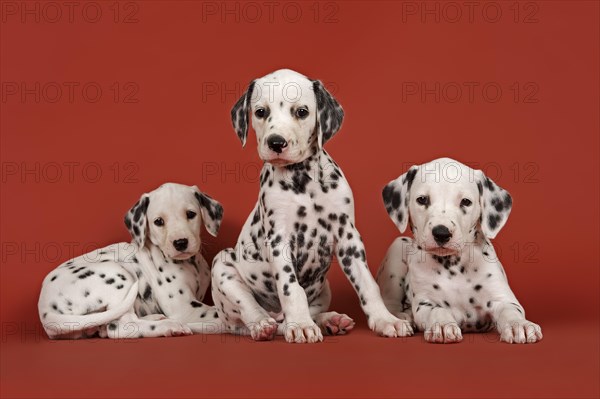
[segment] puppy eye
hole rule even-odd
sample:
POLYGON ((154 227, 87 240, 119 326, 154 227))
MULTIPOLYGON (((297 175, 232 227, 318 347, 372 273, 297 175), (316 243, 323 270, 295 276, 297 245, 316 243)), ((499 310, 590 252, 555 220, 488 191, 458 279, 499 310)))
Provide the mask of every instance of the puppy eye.
POLYGON ((255 113, 256 117, 260 119, 265 117, 266 113, 266 110, 263 108, 259 108, 255 110, 255 113))
POLYGON ((301 119, 302 119, 306 118, 309 114, 309 113, 308 109, 304 108, 300 108, 296 110, 296 116, 301 119))
POLYGON ((466 198, 465 198, 461 200, 460 206, 463 207, 468 207, 472 205, 472 201, 466 198))
POLYGON ((186 214, 187 218, 189 219, 193 219, 197 215, 196 212, 191 211, 187 211, 186 214))
POLYGON ((153 223, 157 226, 160 227, 164 225, 164 221, 163 219, 159 217, 160 218, 156 218, 153 223))
POLYGON ((427 196, 420 196, 416 198, 416 202, 419 204, 424 206, 429 205, 429 197, 427 196))

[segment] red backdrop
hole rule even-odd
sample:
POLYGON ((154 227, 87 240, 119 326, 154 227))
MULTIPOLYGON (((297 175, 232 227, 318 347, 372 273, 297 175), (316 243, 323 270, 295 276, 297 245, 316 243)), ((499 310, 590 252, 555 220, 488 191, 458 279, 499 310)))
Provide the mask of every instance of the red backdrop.
POLYGON ((1 3, 1 155, 2 159, 1 242, 2 395, 8 395, 221 395, 294 395, 413 396, 506 394, 532 396, 598 396, 598 390, 599 94, 599 7, 597 2, 310 2, 90 2, 54 3, 5 1, 1 3), (141 194, 167 181, 196 184, 223 204, 226 216, 218 239, 205 234, 207 259, 234 242, 257 197, 259 164, 253 132, 243 150, 229 121, 229 110, 250 80, 285 66, 323 81, 347 111, 343 128, 326 147, 346 174, 355 193, 357 224, 365 240, 370 267, 374 273, 388 246, 398 233, 382 207, 381 188, 412 165, 446 155, 483 170, 514 197, 514 208, 508 223, 496 240, 513 289, 533 320, 542 325, 547 339, 533 349, 513 349, 506 359, 506 346, 463 345, 461 350, 414 344, 423 338, 397 342, 378 339, 367 332, 355 295, 339 270, 331 271, 335 310, 349 312, 360 324, 349 337, 332 339, 339 345, 292 349, 281 342, 260 346, 245 342, 230 348, 215 337, 144 341, 132 346, 101 343, 49 344, 40 330, 36 305, 42 278, 59 263, 98 246, 129 239, 121 218, 141 194), (221 365, 272 355, 269 372, 253 364, 236 371, 241 384, 198 389, 193 370, 181 374, 166 365, 144 371, 155 378, 123 377, 135 365, 108 366, 124 349, 132 359, 163 352, 189 367, 199 367, 216 381, 227 380, 221 365), (473 386, 454 381, 436 388, 424 385, 426 375, 414 374, 399 389, 394 369, 403 374, 426 355, 449 367, 438 372, 457 377, 471 358, 483 352, 489 357, 479 361, 495 365, 493 376, 482 373, 473 386), (329 376, 315 386, 291 379, 279 370, 283 353, 298 357, 298 366, 318 361, 329 376), (490 390, 489 384, 515 368, 529 377, 490 390), (80 366, 96 357, 100 363, 92 383, 80 366), (178 387, 169 390, 157 382, 166 368, 178 387), (66 386, 59 381, 64 369, 81 376, 66 386), (338 362, 349 369, 341 381, 334 378, 338 362), (370 374, 369 381, 348 378, 353 372, 370 374), (124 379, 112 387, 98 376, 124 379), (194 347, 196 359, 181 360, 194 347), (350 356, 361 348, 361 360, 350 356), (517 360, 530 355, 533 363, 517 360))

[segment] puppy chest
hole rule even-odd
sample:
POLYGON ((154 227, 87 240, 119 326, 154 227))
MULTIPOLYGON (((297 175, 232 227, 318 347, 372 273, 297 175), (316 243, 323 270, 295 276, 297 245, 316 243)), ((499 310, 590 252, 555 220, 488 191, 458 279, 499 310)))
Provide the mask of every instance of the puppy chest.
POLYGON ((412 306, 439 306, 450 310, 459 323, 467 323, 475 325, 488 319, 492 298, 490 293, 493 283, 490 272, 457 265, 455 267, 443 268, 434 267, 427 271, 410 272, 407 281, 411 291, 409 299, 419 298, 420 303, 416 303, 412 306))

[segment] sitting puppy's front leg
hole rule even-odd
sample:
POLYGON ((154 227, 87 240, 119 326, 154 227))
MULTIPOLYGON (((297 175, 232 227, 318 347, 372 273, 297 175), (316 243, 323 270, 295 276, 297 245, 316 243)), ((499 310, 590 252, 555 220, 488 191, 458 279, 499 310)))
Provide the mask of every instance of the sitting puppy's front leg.
MULTIPOLYGON (((285 262, 285 258, 282 255, 274 256, 272 264, 274 274, 276 277, 277 290, 282 310, 285 316, 285 320, 281 328, 287 342, 304 343, 314 343, 322 341, 323 337, 320 329, 312 318, 310 313, 307 296, 303 288, 299 283, 296 273, 292 265, 285 262)), ((276 244, 272 247, 276 249, 276 244)))
POLYGON ((380 288, 383 300, 386 307, 392 314, 400 319, 407 320, 412 322, 412 313, 406 297, 406 279, 408 272, 408 255, 411 251, 412 245, 412 240, 406 237, 396 238, 390 247, 377 273, 376 280, 380 288))
POLYGON ((448 309, 444 308, 424 297, 413 298, 412 307, 415 323, 419 329, 424 330, 424 337, 426 341, 434 343, 448 343, 459 342, 463 339, 461 330, 452 314, 448 309))
POLYGON ((338 228, 337 232, 338 238, 336 249, 338 260, 344 272, 359 296, 362 308, 367 316, 369 328, 381 335, 389 337, 401 337, 413 335, 413 329, 409 321, 399 319, 390 313, 383 302, 380 292, 367 264, 364 246, 359 233, 346 214, 341 214, 338 220, 338 228))

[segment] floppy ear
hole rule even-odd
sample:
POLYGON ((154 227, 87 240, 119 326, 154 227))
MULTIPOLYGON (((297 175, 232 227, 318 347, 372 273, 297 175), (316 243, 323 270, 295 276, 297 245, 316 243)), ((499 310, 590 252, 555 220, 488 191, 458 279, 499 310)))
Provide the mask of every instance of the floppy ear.
POLYGON ((126 226, 130 233, 132 238, 139 247, 143 247, 146 239, 147 221, 146 213, 150 201, 149 198, 149 194, 143 194, 133 207, 126 213, 124 220, 126 226))
POLYGON ((507 220, 512 208, 512 199, 509 193, 497 185, 480 170, 476 171, 477 184, 479 191, 480 197, 481 215, 480 222, 483 233, 487 237, 493 239, 504 225, 507 220))
POLYGON ((387 211, 390 217, 402 234, 406 229, 409 218, 408 206, 410 199, 409 192, 416 174, 418 170, 418 166, 412 166, 408 171, 396 179, 387 184, 382 191, 383 200, 387 211))
POLYGON ((213 236, 217 236, 223 215, 223 208, 221 204, 206 194, 200 192, 198 188, 194 185, 194 194, 200 205, 201 213, 204 225, 208 232, 213 236))
POLYGON ((319 149, 329 140, 330 140, 341 127, 344 116, 344 112, 342 108, 335 98, 326 90, 321 81, 317 80, 313 80, 313 89, 315 94, 317 107, 317 115, 318 141, 319 149))
POLYGON ((254 89, 255 81, 252 81, 245 92, 236 103, 231 110, 231 118, 233 126, 244 148, 246 142, 249 125, 249 120, 250 102, 254 89))

